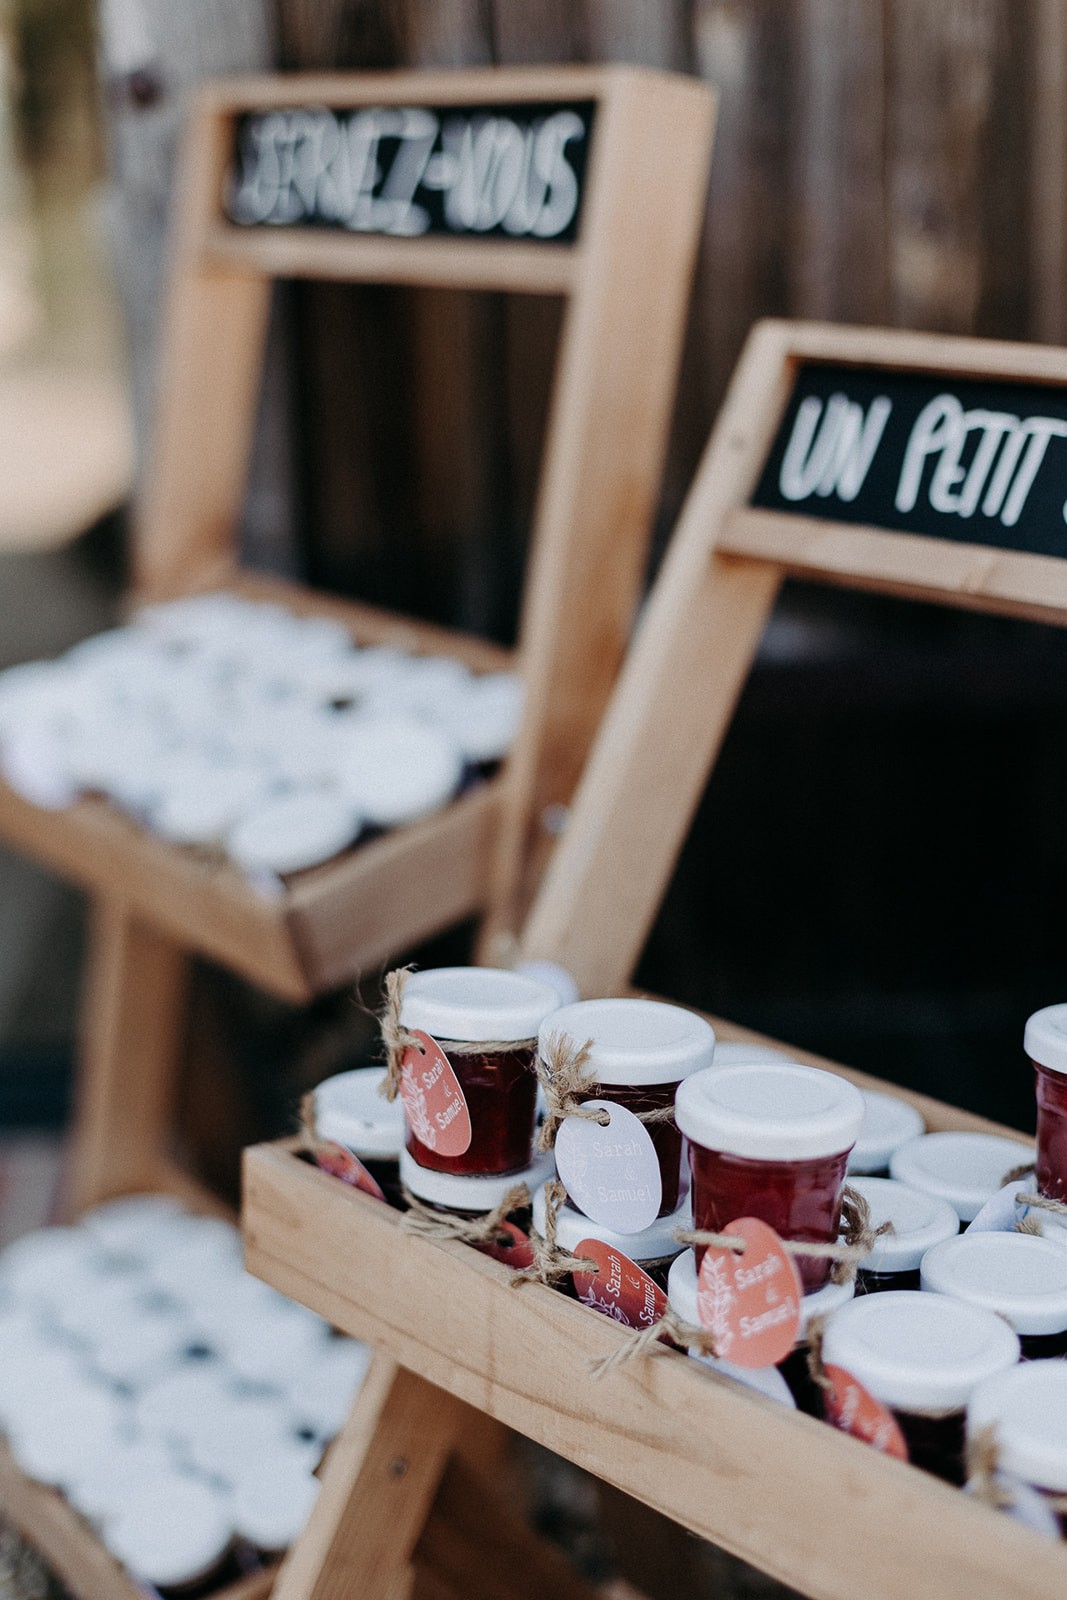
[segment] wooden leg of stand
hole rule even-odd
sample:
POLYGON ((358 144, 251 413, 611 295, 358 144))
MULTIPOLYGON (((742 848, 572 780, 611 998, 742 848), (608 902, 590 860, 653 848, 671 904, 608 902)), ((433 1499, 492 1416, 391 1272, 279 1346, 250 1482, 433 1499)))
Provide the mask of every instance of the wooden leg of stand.
POLYGON ((186 952, 166 935, 131 917, 122 902, 102 898, 93 905, 83 1012, 68 1196, 65 1209, 72 1215, 109 1196, 154 1187, 171 1134, 175 1082, 181 1054, 188 967, 186 952))
POLYGON ((343 1431, 334 1442, 323 1470, 320 1495, 304 1532, 282 1563, 273 1593, 274 1600, 405 1600, 411 1584, 411 1555, 422 1532, 447 1461, 462 1427, 464 1404, 397 1365, 387 1356, 378 1352, 343 1431))

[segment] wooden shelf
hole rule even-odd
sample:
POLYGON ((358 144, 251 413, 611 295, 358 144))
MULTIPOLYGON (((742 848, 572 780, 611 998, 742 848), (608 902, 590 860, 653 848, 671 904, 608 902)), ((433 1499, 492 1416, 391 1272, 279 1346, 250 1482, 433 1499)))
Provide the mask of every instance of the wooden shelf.
MULTIPOLYGON (((299 1003, 355 978, 361 971, 485 907, 490 863, 505 788, 500 775, 421 822, 391 831, 287 880, 284 894, 275 901, 253 889, 234 866, 158 839, 103 800, 87 798, 62 811, 43 811, 0 782, 0 838, 93 894, 121 895, 132 912, 193 950, 237 972, 280 997, 299 1003)), ((510 666, 513 657, 494 645, 344 602, 324 601, 309 591, 249 575, 234 587, 253 598, 280 599, 296 611, 341 617, 362 643, 391 642, 415 650, 449 654, 481 670, 510 666)))
MULTIPOLYGON (((816 1600, 907 1600, 936 1591, 939 1600, 1044 1600, 1067 1585, 1067 1551, 913 1467, 897 1462, 809 1417, 785 1409, 708 1371, 680 1353, 665 1351, 592 1381, 589 1364, 611 1353, 625 1335, 612 1321, 539 1284, 510 1287, 508 1269, 464 1245, 432 1243, 401 1232, 399 1215, 320 1171, 298 1154, 291 1140, 246 1151, 243 1221, 248 1269, 392 1358, 399 1366, 556 1452, 816 1600)), ((952 1126, 952 1108, 941 1107, 940 1126, 952 1126)))

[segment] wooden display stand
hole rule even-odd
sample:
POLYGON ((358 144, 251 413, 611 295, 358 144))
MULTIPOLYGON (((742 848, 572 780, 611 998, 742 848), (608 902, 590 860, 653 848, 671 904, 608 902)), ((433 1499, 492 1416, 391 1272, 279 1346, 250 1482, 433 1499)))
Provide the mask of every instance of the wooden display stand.
MULTIPOLYGON (((1060 474, 1043 464, 1045 452, 1067 437, 1067 354, 1052 350, 803 325, 762 324, 750 339, 529 923, 522 953, 564 961, 588 995, 625 989, 785 572, 1035 618, 1067 621, 1067 533, 1046 512, 1060 474), (973 543, 959 539, 969 501, 989 508, 973 543)), ((354 1591, 375 1600, 408 1582, 412 1537, 394 1543, 380 1526, 385 1462, 420 1446, 423 1428, 439 1453, 439 1427, 462 1432, 456 1403, 520 1431, 816 1600, 912 1600, 1042 1600, 1067 1585, 1067 1551, 908 1465, 728 1382, 676 1352, 663 1351, 592 1380, 589 1366, 626 1336, 614 1323, 542 1286, 509 1287, 507 1269, 462 1245, 430 1243, 403 1233, 397 1215, 318 1171, 287 1145, 247 1152, 244 1221, 250 1269, 377 1348, 375 1385, 357 1401, 350 1426, 360 1448, 326 1465, 331 1492, 278 1576, 279 1600, 354 1591), (417 1392, 419 1425, 414 1434, 396 1419, 417 1392)), ((791 1054, 912 1102, 930 1127, 1012 1131, 793 1049, 791 1054)), ((712 1018, 723 1038, 754 1036, 712 1018)))
POLYGON ((71 1196, 74 1210, 114 1193, 156 1186, 164 1169, 189 957, 199 953, 289 1002, 304 1002, 468 916, 492 911, 495 927, 511 927, 549 843, 539 818, 569 799, 630 634, 660 475, 705 189, 714 98, 697 80, 616 67, 257 79, 214 86, 200 97, 184 152, 161 371, 161 412, 135 538, 135 603, 223 587, 345 621, 361 644, 385 642, 456 657, 476 670, 516 669, 526 682, 526 712, 515 751, 498 775, 425 821, 392 832, 289 879, 276 900, 256 892, 234 868, 157 840, 104 802, 85 798, 63 812, 43 812, 0 783, 0 836, 95 896, 85 1052, 79 1087, 71 1196), (515 651, 241 570, 236 538, 259 389, 272 279, 293 276, 558 295, 567 300, 515 651), (501 149, 525 150, 524 187, 501 222, 501 149))

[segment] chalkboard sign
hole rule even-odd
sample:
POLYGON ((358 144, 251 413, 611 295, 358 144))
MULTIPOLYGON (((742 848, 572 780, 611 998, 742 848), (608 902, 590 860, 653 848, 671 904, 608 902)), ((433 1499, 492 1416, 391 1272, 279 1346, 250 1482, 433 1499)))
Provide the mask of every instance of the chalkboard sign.
POLYGON ((473 236, 564 243, 576 239, 595 110, 594 101, 437 107, 286 108, 247 112, 237 118, 234 157, 225 185, 224 210, 231 221, 244 226, 309 226, 396 237, 473 236))
POLYGON ((798 513, 821 520, 871 526, 1016 551, 1067 557, 1067 388, 1041 384, 1004 382, 942 374, 865 370, 850 366, 801 363, 788 405, 750 504, 756 507, 798 513))

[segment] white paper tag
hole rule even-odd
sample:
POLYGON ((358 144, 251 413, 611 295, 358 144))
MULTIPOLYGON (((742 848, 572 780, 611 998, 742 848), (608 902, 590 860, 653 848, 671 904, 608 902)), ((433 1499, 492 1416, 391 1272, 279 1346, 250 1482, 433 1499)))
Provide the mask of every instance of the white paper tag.
POLYGON ((590 1108, 603 1109, 609 1113, 609 1124, 602 1126, 595 1120, 571 1116, 564 1119, 556 1134, 555 1151, 557 1170, 575 1206, 593 1220, 621 1234, 639 1233, 653 1224, 658 1214, 662 1197, 662 1181, 656 1152, 646 1128, 630 1110, 605 1100, 593 1100, 583 1103, 590 1108))
POLYGON ((964 1231, 978 1233, 988 1231, 1012 1232, 1016 1223, 1024 1219, 1030 1212, 1030 1207, 1016 1204, 1015 1196, 1025 1190, 1033 1190, 1033 1177, 1015 1181, 1003 1187, 987 1201, 964 1231))

